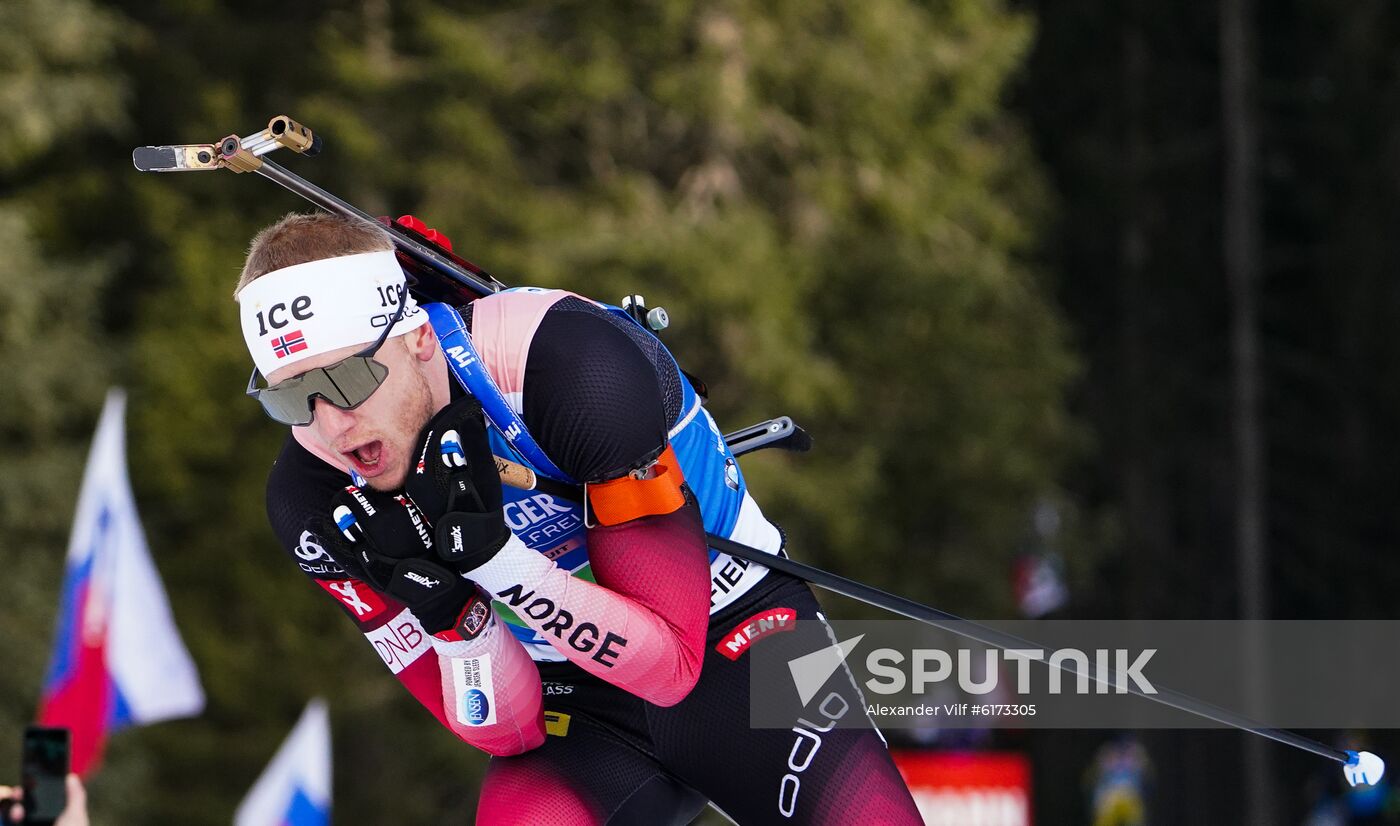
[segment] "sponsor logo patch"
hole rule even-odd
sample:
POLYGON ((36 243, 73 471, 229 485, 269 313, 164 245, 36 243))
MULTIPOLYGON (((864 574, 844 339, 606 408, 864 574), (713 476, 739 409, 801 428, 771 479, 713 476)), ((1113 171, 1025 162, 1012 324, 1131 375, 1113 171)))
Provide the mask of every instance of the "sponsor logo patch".
POLYGON ((547 494, 539 493, 528 493, 508 489, 507 498, 516 493, 525 494, 504 504, 503 511, 506 524, 527 546, 536 551, 545 552, 567 544, 569 550, 583 544, 583 525, 581 509, 547 494))
POLYGON ((476 362, 476 358, 471 355, 464 347, 458 346, 449 346, 446 351, 446 355, 454 361, 460 368, 465 369, 476 362))
POLYGON ((502 603, 517 613, 542 622, 537 631, 539 635, 547 637, 551 630, 556 638, 564 642, 577 651, 588 654, 591 659, 608 668, 614 667, 617 659, 628 644, 628 639, 610 630, 600 628, 592 622, 577 620, 569 610, 558 608, 553 600, 543 597, 536 597, 534 590, 526 591, 523 585, 517 584, 499 591, 496 595, 502 603))
POLYGON ((403 506, 425 549, 431 549, 433 545, 432 539, 416 506, 407 496, 400 494, 395 496, 395 500, 403 506))
POLYGON ((317 584, 333 596, 352 613, 355 619, 365 621, 373 620, 385 611, 387 606, 374 590, 356 579, 333 580, 317 580, 317 584))
POLYGON ((418 584, 426 589, 430 590, 440 584, 440 581, 412 571, 409 571, 404 574, 405 578, 418 584))
POLYGON ((486 628, 491 615, 489 604, 474 595, 464 610, 458 629, 459 634, 465 639, 472 639, 476 637, 486 628))
POLYGON ((375 508, 363 494, 359 488, 354 486, 344 488, 356 501, 362 508, 367 516, 374 516, 377 512, 375 508))
POLYGON ((488 718, 491 710, 489 700, 484 692, 474 688, 467 690, 463 696, 461 715, 465 717, 465 721, 470 725, 477 726, 484 724, 488 718))
POLYGON ((298 560, 299 567, 304 571, 315 576, 335 574, 343 574, 344 571, 323 548, 318 537, 310 531, 303 531, 300 536, 298 545, 293 551, 298 560))
POLYGON ((299 543, 294 553, 301 559, 306 561, 327 560, 331 559, 330 555, 323 548, 315 534, 310 531, 303 531, 299 538, 299 543))
POLYGON ((496 718, 490 654, 477 657, 452 659, 452 674, 457 701, 456 715, 459 722, 472 727, 495 724, 496 718))
POLYGON ((408 609, 405 609, 381 627, 364 633, 392 673, 397 674, 414 663, 424 653, 432 649, 430 637, 421 627, 408 609))
POLYGON ((426 458, 428 449, 430 444, 431 437, 430 435, 429 440, 425 440, 419 459, 416 466, 415 473, 421 475, 426 474, 426 458))
POLYGON ((739 624, 726 635, 716 647, 716 651, 735 662, 755 641, 776 633, 795 630, 797 617, 795 610, 784 607, 776 607, 759 612, 739 624))

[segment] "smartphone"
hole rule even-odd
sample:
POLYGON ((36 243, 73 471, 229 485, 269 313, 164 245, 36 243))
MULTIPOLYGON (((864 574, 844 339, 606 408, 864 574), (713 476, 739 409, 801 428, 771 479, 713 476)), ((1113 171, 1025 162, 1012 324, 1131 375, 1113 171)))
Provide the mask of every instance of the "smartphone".
POLYGON ((21 774, 24 797, 25 826, 51 826, 67 805, 65 779, 69 771, 70 735, 68 728, 28 726, 23 736, 21 774))

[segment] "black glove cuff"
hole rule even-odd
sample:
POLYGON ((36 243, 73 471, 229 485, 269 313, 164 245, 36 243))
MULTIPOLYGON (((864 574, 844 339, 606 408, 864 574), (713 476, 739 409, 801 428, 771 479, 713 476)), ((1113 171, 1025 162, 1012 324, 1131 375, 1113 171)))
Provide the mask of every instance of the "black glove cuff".
POLYGON ((407 559, 397 564, 386 591, 392 597, 409 606, 425 630, 431 633, 439 633, 455 626, 463 604, 475 593, 470 585, 455 571, 428 559, 407 559))

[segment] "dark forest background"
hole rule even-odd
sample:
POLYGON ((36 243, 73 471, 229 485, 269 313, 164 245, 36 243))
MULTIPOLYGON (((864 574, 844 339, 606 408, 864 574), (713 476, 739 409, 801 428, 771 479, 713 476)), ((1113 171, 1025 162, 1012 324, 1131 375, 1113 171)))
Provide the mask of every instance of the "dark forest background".
MULTIPOLYGON (((311 695, 328 696, 335 730, 337 815, 365 823, 461 823, 471 814, 484 761, 417 709, 355 632, 285 560, 264 523, 262 483, 281 434, 241 394, 248 367, 230 293, 251 233, 302 202, 252 175, 141 176, 130 168, 131 147, 251 134, 284 111, 326 136, 325 154, 285 164, 371 212, 422 215, 506 283, 567 287, 610 302, 637 291, 671 311, 668 345, 713 387, 711 409, 729 430, 777 414, 792 415, 818 439, 810 456, 759 455, 744 462, 755 495, 790 534, 793 555, 973 618, 1015 617, 1014 563, 1031 546, 1064 562, 1068 618, 1392 618, 1400 577, 1394 467, 1400 455, 1400 234, 1393 229, 1400 177, 1400 8, 1380 0, 1189 3, 943 0, 475 3, 363 0, 301 4, 102 0, 2 0, 0 15, 0 425, 6 448, 0 480, 0 778, 16 776, 19 730, 32 716, 52 635, 63 553, 85 451, 107 386, 130 390, 131 471, 152 548, 211 701, 204 717, 119 734, 91 788, 95 823, 224 823, 311 695), (1047 509, 1059 515, 1055 531, 1034 522, 1047 509)), ((1340 793, 1341 773, 1313 758, 1222 731, 1142 734, 1153 768, 1152 823, 1300 823, 1319 796, 1340 793)), ((1109 731, 1002 733, 994 744, 1034 757, 1037 823, 1087 823, 1086 771, 1109 731)), ((832 596, 833 614, 871 616, 870 610, 832 596)), ((1355 732, 1380 749, 1400 737, 1355 732)))

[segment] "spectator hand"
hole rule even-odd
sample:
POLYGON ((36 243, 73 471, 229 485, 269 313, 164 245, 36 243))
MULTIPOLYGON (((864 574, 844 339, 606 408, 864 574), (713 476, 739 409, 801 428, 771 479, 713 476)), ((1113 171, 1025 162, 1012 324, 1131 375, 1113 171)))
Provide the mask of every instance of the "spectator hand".
MULTIPOLYGON (((54 826, 89 826, 85 789, 78 775, 70 773, 65 779, 67 803, 63 811, 54 822, 54 826)), ((26 823, 23 803, 23 788, 0 786, 0 823, 21 826, 26 823)))

